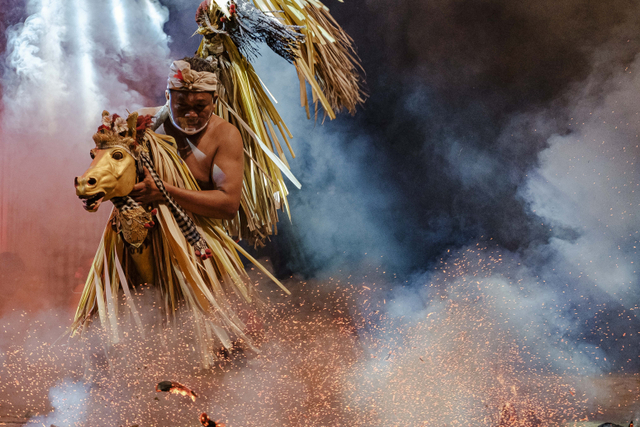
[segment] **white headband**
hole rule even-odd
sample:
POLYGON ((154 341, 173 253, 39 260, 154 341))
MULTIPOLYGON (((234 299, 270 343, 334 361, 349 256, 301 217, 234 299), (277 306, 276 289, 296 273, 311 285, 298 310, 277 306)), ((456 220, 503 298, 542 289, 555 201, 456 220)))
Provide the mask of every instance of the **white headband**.
POLYGON ((217 91, 219 81, 218 77, 215 73, 204 71, 200 72, 193 70, 188 62, 181 60, 173 62, 170 68, 167 84, 167 89, 174 90, 178 90, 198 92, 213 92, 217 91))

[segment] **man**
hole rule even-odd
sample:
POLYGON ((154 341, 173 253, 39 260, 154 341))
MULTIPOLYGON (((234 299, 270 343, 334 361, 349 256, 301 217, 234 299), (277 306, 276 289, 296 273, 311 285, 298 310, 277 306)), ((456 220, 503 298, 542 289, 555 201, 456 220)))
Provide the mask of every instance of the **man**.
MULTIPOLYGON (((166 134, 175 138, 179 154, 186 164, 199 184, 201 191, 190 190, 174 186, 164 182, 164 186, 167 191, 183 209, 198 215, 220 219, 233 219, 237 214, 240 204, 244 173, 244 154, 242 138, 237 128, 228 122, 214 114, 217 97, 218 77, 216 71, 208 61, 197 57, 193 57, 173 62, 169 76, 166 94, 169 110, 169 117, 162 125, 166 134)), ((139 203, 146 204, 166 201, 146 168, 144 168, 144 179, 134 186, 130 196, 139 203)), ((247 327, 243 332, 256 333, 258 327, 255 315, 245 307, 237 313, 247 327)), ((235 340, 230 349, 222 348, 216 356, 224 358, 243 347, 235 340)), ((162 120, 162 107, 141 109, 139 114, 150 114, 156 116, 156 120, 162 120)))
MULTIPOLYGON (((231 219, 238 213, 243 182, 243 164, 244 158, 242 138, 236 127, 214 114, 217 92, 218 78, 215 70, 208 61, 196 57, 174 62, 171 67, 166 94, 169 107, 169 119, 164 122, 164 131, 175 139, 179 153, 198 182, 202 191, 185 190, 165 183, 165 188, 178 204, 188 211, 203 216, 221 219, 231 219)), ((139 203, 148 204, 163 200, 162 195, 146 168, 144 179, 135 186, 130 196, 139 203)), ((159 109, 142 109, 140 114, 157 113, 159 109)))

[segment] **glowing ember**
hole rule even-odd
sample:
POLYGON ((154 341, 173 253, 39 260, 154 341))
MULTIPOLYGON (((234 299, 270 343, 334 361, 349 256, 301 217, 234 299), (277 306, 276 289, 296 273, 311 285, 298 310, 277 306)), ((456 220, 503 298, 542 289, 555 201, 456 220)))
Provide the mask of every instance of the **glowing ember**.
POLYGON ((218 422, 218 423, 210 419, 207 414, 203 412, 200 416, 199 420, 204 427, 224 427, 224 424, 218 422))
POLYGON ((156 387, 156 392, 168 392, 172 394, 177 394, 189 397, 195 402, 197 395, 195 392, 180 383, 168 381, 163 381, 158 383, 156 387))

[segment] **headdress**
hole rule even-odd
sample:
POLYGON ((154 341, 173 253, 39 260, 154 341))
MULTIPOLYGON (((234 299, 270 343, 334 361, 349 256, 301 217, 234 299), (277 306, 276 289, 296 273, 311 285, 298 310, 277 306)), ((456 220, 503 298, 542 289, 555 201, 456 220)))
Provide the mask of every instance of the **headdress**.
POLYGON ((259 51, 258 44, 264 42, 276 53, 292 63, 296 57, 296 52, 299 48, 299 44, 304 42, 305 35, 299 32, 303 27, 296 25, 287 25, 277 18, 270 12, 266 13, 255 6, 250 2, 245 0, 229 1, 212 0, 202 2, 196 13, 196 22, 200 25, 202 34, 223 34, 228 35, 240 52, 247 58, 255 58, 259 51))
POLYGON ((170 68, 167 84, 167 89, 174 90, 180 90, 198 92, 213 92, 217 91, 219 82, 218 77, 215 73, 207 71, 196 71, 191 69, 191 65, 187 62, 183 60, 179 60, 173 62, 170 68))
POLYGON ((132 113, 125 119, 117 114, 110 115, 108 111, 104 110, 102 114, 102 124, 100 125, 96 134, 94 134, 93 139, 96 144, 96 148, 103 149, 119 146, 128 151, 135 159, 139 159, 142 148, 142 142, 147 128, 149 128, 152 122, 152 116, 147 115, 141 116, 136 112, 132 113))
MULTIPOLYGON (((196 21, 199 26, 197 33, 204 36, 197 54, 206 59, 211 53, 211 46, 217 46, 216 39, 221 39, 230 59, 234 61, 232 49, 238 51, 240 60, 251 60, 258 54, 258 42, 264 42, 276 53, 295 65, 300 81, 302 106, 306 108, 309 117, 309 101, 305 86, 309 83, 316 116, 321 106, 325 115, 333 119, 337 113, 344 109, 354 115, 357 106, 363 104, 366 98, 363 88, 362 69, 351 39, 329 13, 329 9, 318 0, 204 0, 196 11, 196 21)), ((256 74, 251 68, 250 73, 256 74)))

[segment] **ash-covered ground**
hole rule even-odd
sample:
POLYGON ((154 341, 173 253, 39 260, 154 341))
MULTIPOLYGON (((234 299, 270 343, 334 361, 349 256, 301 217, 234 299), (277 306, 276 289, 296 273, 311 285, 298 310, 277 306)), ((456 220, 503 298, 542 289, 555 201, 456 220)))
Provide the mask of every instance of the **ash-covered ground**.
POLYGON ((70 319, 52 310, 35 315, 16 312, 4 318, 2 334, 1 406, 6 415, 29 418, 35 425, 78 426, 146 425, 167 426, 197 426, 201 412, 229 426, 271 424, 297 426, 342 425, 499 425, 506 406, 512 408, 524 425, 557 425, 562 422, 597 417, 598 391, 590 381, 577 381, 584 374, 583 358, 589 358, 586 349, 565 344, 561 349, 543 344, 552 326, 534 296, 522 286, 534 278, 512 276, 518 266, 498 251, 485 248, 470 248, 444 261, 432 277, 410 287, 399 285, 392 296, 381 290, 389 283, 385 273, 371 266, 368 276, 341 275, 324 283, 287 281, 295 296, 285 298, 269 288, 258 274, 255 283, 273 308, 263 315, 264 329, 258 340, 260 352, 240 351, 210 369, 202 369, 187 317, 178 317, 171 326, 162 320, 151 289, 141 290, 135 302, 144 309, 145 339, 125 311, 121 314, 122 341, 110 347, 96 323, 80 338, 59 338, 70 319), (176 381, 194 390, 198 396, 193 403, 188 397, 155 391, 160 381, 176 381))

